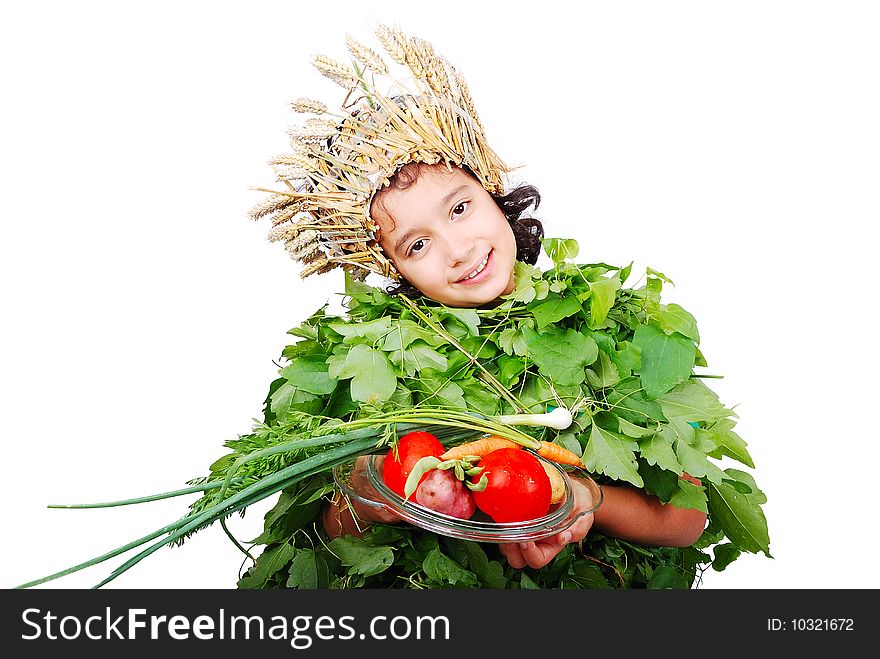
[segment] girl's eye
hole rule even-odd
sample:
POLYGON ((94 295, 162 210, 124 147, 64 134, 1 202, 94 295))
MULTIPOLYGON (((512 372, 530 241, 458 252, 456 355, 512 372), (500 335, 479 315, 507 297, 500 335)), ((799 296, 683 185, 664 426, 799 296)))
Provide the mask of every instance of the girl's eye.
MULTIPOLYGON (((416 254, 423 250, 423 247, 416 247, 421 244, 424 245, 424 239, 419 239, 412 244, 407 254, 408 257, 416 254)), ((466 211, 470 201, 464 201, 457 204, 453 209, 453 215, 461 215, 466 211)))

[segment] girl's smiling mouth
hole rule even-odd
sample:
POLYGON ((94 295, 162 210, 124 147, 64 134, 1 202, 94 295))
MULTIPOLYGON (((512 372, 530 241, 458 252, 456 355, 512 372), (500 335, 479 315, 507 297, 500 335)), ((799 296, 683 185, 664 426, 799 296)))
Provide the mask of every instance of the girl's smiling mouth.
POLYGON ((491 274, 493 270, 494 262, 493 256, 494 252, 494 247, 482 261, 478 264, 476 268, 470 272, 463 278, 456 281, 455 284, 468 285, 476 285, 481 283, 487 279, 491 274))

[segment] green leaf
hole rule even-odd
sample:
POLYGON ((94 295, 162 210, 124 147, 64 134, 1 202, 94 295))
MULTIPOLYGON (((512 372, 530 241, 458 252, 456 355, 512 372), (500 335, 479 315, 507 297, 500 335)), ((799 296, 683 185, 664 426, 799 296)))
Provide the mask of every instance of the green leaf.
POLYGON ((462 395, 468 408, 481 413, 486 416, 494 416, 500 412, 498 408, 499 402, 497 394, 490 390, 479 380, 471 378, 463 381, 459 384, 462 390, 462 395))
POLYGON ((500 562, 496 561, 489 561, 485 552, 479 544, 475 542, 462 542, 470 566, 474 573, 477 577, 482 587, 488 588, 501 589, 505 588, 507 584, 507 579, 504 575, 504 569, 500 562))
POLYGON ((328 564, 324 558, 311 549, 299 549, 290 564, 289 575, 286 584, 287 588, 310 589, 326 589, 330 584, 328 564))
POLYGON ((456 382, 424 376, 410 384, 423 395, 420 404, 432 406, 442 406, 460 409, 467 409, 467 404, 463 395, 463 390, 456 382))
POLYGON ((660 327, 669 334, 677 332, 691 339, 699 345, 700 339, 695 318, 683 308, 676 304, 669 304, 667 305, 661 305, 661 310, 658 319, 660 327))
POLYGON ((622 433, 632 438, 640 439, 654 435, 658 429, 656 426, 646 427, 634 424, 627 420, 621 417, 617 417, 618 430, 622 433))
POLYGON ((507 328, 500 333, 498 343, 502 349, 507 355, 526 356, 528 353, 528 342, 524 331, 531 328, 516 327, 518 328, 507 328))
POLYGON ((539 590, 542 588, 524 571, 520 573, 520 588, 525 590, 526 589, 532 589, 539 590))
POLYGON ((657 399, 665 414, 670 418, 679 418, 689 422, 702 422, 713 423, 729 416, 734 413, 719 402, 718 395, 697 378, 690 378, 674 387, 657 399))
POLYGON ((594 340, 601 351, 605 352, 609 356, 613 356, 617 348, 617 343, 614 336, 610 334, 605 330, 593 330, 585 328, 581 331, 594 340))
MULTIPOLYGON (((745 494, 738 492, 736 488, 726 483, 708 485, 708 494, 710 511, 713 521, 723 529, 725 534, 739 550, 753 553, 762 552, 770 558, 769 537, 766 519, 760 507, 761 496, 754 494, 745 494)), ((729 474, 735 470, 727 470, 729 474)))
POLYGON ((671 418, 668 423, 659 425, 658 433, 668 440, 671 445, 680 440, 692 447, 694 446, 694 439, 695 429, 687 422, 679 418, 671 418))
POLYGON ((662 273, 647 266, 646 271, 648 275, 652 275, 658 278, 663 281, 667 282, 670 284, 674 285, 674 282, 672 280, 662 273))
POLYGON ((645 491, 658 497, 662 503, 668 503, 671 499, 678 491, 679 476, 675 473, 656 466, 649 465, 644 459, 639 459, 639 472, 644 481, 644 487, 645 491))
POLYGON ((448 367, 448 359, 421 340, 417 340, 403 350, 395 350, 389 353, 390 360, 402 373, 411 378, 424 369, 433 369, 444 373, 448 367))
POLYGON ((353 400, 369 403, 376 403, 388 399, 394 392, 397 385, 397 379, 392 367, 385 355, 381 352, 363 344, 354 346, 349 352, 340 370, 338 378, 343 379, 352 378, 351 387, 351 396, 353 400))
POLYGON ((532 313, 536 319, 538 328, 557 323, 562 320, 582 311, 582 305, 575 297, 562 297, 555 295, 548 295, 543 301, 529 305, 528 308, 532 313))
POLYGON ((540 279, 542 274, 540 270, 536 267, 519 260, 514 262, 514 278, 515 284, 514 291, 507 295, 501 297, 505 300, 516 302, 521 302, 527 304, 531 302, 536 298, 535 285, 535 280, 540 279))
POLYGON ((696 485, 684 479, 678 479, 678 486, 669 503, 676 507, 686 509, 695 509, 708 514, 707 494, 704 487, 696 485))
POLYGON ((595 390, 613 386, 620 381, 620 376, 617 367, 606 353, 600 350, 598 360, 594 363, 593 368, 586 371, 586 379, 589 385, 595 390))
POLYGON ((590 589, 611 589, 612 587, 600 568, 596 565, 585 561, 575 563, 573 570, 575 576, 573 580, 581 586, 579 587, 590 589))
POLYGON ((734 545, 729 542, 724 544, 720 544, 714 547, 714 558, 711 564, 713 569, 717 571, 722 571, 741 555, 742 552, 734 545))
POLYGON ((396 405, 400 408, 408 408, 413 406, 413 395, 412 391, 398 381, 398 385, 395 391, 389 399, 390 402, 396 405))
POLYGON ((527 364, 524 359, 503 354, 497 359, 498 369, 498 377, 501 382, 509 388, 519 381, 519 376, 523 374, 527 368, 527 364))
POLYGON ((723 419, 715 425, 703 431, 705 433, 712 438, 718 448, 711 454, 711 457, 719 458, 726 456, 736 460, 752 468, 755 466, 751 457, 746 448, 747 444, 740 436, 731 429, 734 425, 734 421, 727 419, 723 419))
POLYGON ((750 474, 734 468, 729 468, 725 470, 728 475, 735 480, 736 483, 744 485, 747 492, 754 502, 760 504, 766 503, 767 499, 763 492, 758 488, 753 476, 750 474))
POLYGON ((424 328, 420 325, 408 319, 404 319, 393 324, 385 337, 382 348, 385 352, 402 350, 415 341, 420 340, 429 345, 434 346, 439 345, 442 341, 436 334, 424 328))
POLYGON ((324 352, 324 348, 318 341, 312 340, 303 340, 291 345, 286 346, 282 351, 281 355, 284 360, 292 361, 296 358, 316 354, 320 354, 324 352))
POLYGON ((590 327, 595 329, 603 324, 607 316, 608 312, 614 304, 616 293, 621 287, 621 283, 618 275, 614 275, 613 277, 596 281, 590 282, 590 289, 591 293, 590 302, 590 314, 591 320, 590 327))
POLYGON ((341 343, 333 345, 332 352, 327 359, 329 377, 338 380, 340 372, 350 351, 352 346, 341 343))
POLYGON ((238 582, 238 587, 245 589, 259 588, 280 570, 286 566, 293 557, 296 549, 286 542, 271 548, 267 548, 258 558, 256 562, 247 575, 238 582))
POLYGON ((481 585, 476 575, 472 572, 463 568, 436 548, 427 555, 422 564, 423 569, 428 578, 438 583, 469 588, 477 588, 481 585))
POLYGON ((297 387, 288 381, 283 384, 271 395, 269 407, 278 422, 283 423, 288 417, 293 415, 297 412, 306 412, 312 414, 318 413, 321 408, 320 399, 315 395, 297 387))
POLYGON ((316 490, 306 490, 294 493, 282 491, 275 506, 264 515, 264 532, 251 542, 255 544, 274 544, 284 542, 290 538, 294 532, 305 527, 313 522, 317 517, 322 507, 322 501, 312 498, 311 494, 324 494, 323 487, 316 490))
POLYGON ((617 346, 618 349, 611 355, 612 359, 617 366, 622 376, 627 377, 634 372, 638 372, 641 368, 641 357, 639 349, 629 341, 621 341, 617 346))
POLYGON ((598 358, 598 347, 592 339, 574 330, 570 329, 564 332, 556 330, 540 334, 528 344, 531 357, 541 372, 555 383, 566 385, 578 385, 585 380, 585 366, 592 364, 598 358))
POLYGON ((314 355, 294 359, 291 364, 282 369, 280 374, 295 386, 309 393, 321 395, 332 393, 336 387, 337 381, 328 375, 327 355, 314 355))
POLYGON ((345 271, 344 282, 344 288, 346 296, 354 297, 370 295, 374 289, 374 287, 362 282, 355 280, 348 271, 345 271))
POLYGON ((342 340, 347 344, 361 344, 376 345, 386 337, 390 332, 392 320, 390 316, 386 316, 369 321, 363 321, 355 323, 344 323, 336 322, 328 324, 328 327, 345 338, 342 340))
POLYGON ((713 464, 700 452, 696 450, 683 440, 676 439, 674 444, 676 456, 684 471, 694 477, 707 479, 716 485, 720 485, 727 477, 725 473, 719 468, 713 464))
POLYGON ((682 467, 679 463, 675 453, 673 441, 659 433, 648 439, 639 442, 640 456, 651 465, 655 465, 678 475, 682 474, 682 467))
POLYGON ((548 295, 550 291, 550 284, 545 280, 539 280, 535 282, 534 288, 536 300, 544 300, 548 295))
POLYGON ((492 359, 499 354, 499 350, 495 344, 489 337, 479 336, 470 336, 463 339, 459 342, 466 353, 483 361, 492 359))
POLYGON ((455 379, 463 379, 473 376, 471 369, 472 365, 469 358, 460 351, 455 349, 451 349, 443 355, 447 361, 447 366, 441 373, 448 378, 455 379))
POLYGON ((661 565, 655 569, 647 584, 647 589, 669 589, 678 587, 679 576, 677 568, 671 565, 661 565))
POLYGON ((392 548, 388 546, 371 546, 361 539, 351 536, 344 536, 332 540, 328 545, 330 549, 340 560, 342 564, 350 568, 350 572, 367 576, 378 574, 389 568, 393 564, 394 558, 392 548))
POLYGON ((572 239, 548 238, 542 238, 541 243, 544 250, 547 255, 556 265, 568 259, 575 259, 579 252, 579 246, 576 240, 572 239))
POLYGON ((611 389, 606 391, 606 400, 612 407, 611 411, 623 418, 636 424, 648 426, 657 421, 667 421, 660 404, 656 401, 648 400, 638 378, 630 377, 622 380, 611 389))
POLYGON ((580 442, 575 434, 571 432, 560 432, 553 441, 558 444, 576 454, 579 455, 583 454, 584 447, 582 447, 580 442))
POLYGON ((610 431, 600 429, 597 425, 593 424, 588 443, 582 457, 584 464, 589 471, 602 473, 611 478, 626 481, 638 487, 643 487, 644 483, 638 472, 638 467, 634 452, 639 446, 634 440, 610 431))
POLYGON ((453 319, 464 328, 465 328, 471 336, 479 336, 480 317, 474 309, 466 308, 443 307, 436 310, 437 315, 444 321, 449 318, 453 319))
POLYGON ((665 334, 662 329, 654 325, 641 325, 635 332, 633 343, 639 347, 641 355, 641 369, 640 378, 648 399, 655 399, 667 392, 673 387, 689 378, 694 366, 695 348, 693 341, 677 333, 670 335, 665 334))
POLYGON ((710 457, 717 457, 715 453, 718 447, 718 443, 713 435, 700 428, 694 428, 690 443, 694 448, 710 457))

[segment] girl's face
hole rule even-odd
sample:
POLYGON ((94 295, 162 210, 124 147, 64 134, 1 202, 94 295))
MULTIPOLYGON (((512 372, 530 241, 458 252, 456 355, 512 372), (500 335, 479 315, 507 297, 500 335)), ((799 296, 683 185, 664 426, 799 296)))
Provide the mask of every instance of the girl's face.
POLYGON ((417 181, 404 191, 389 187, 378 195, 371 208, 371 215, 380 227, 380 244, 401 275, 427 296, 446 305, 458 307, 477 307, 514 291, 514 266, 516 255, 516 242, 508 221, 488 192, 468 173, 457 167, 450 172, 441 164, 422 167, 417 181), (478 269, 479 273, 468 279, 478 269))

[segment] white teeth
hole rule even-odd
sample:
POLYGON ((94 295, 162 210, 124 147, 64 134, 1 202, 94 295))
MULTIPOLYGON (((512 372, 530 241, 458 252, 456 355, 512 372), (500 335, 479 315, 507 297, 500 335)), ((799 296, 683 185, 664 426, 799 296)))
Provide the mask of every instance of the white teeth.
POLYGON ((462 279, 462 281, 467 280, 472 278, 481 272, 484 268, 488 260, 489 256, 488 254, 478 267, 470 274, 466 277, 462 279))

